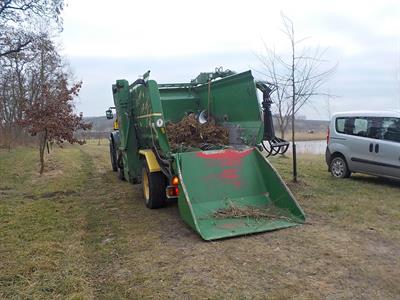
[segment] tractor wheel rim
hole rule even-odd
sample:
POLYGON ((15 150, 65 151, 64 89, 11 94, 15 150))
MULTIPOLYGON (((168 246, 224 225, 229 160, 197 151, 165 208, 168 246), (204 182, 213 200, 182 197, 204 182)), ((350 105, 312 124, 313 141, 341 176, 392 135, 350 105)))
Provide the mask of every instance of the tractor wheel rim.
POLYGON ((146 202, 148 202, 149 198, 149 181, 148 177, 147 172, 144 172, 143 177, 143 192, 146 202))
POLYGON ((339 177, 343 175, 344 171, 344 163, 340 160, 335 160, 333 164, 332 169, 334 176, 335 176, 339 177))

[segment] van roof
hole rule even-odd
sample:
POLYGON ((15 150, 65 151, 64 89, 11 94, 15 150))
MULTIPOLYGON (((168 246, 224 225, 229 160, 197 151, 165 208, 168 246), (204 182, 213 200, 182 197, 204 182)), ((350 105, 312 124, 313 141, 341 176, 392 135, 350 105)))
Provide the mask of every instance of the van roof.
POLYGON ((399 117, 400 119, 400 110, 394 109, 396 110, 387 110, 377 111, 379 110, 373 111, 351 111, 341 112, 335 113, 332 117, 332 118, 341 117, 351 116, 368 117, 399 117))

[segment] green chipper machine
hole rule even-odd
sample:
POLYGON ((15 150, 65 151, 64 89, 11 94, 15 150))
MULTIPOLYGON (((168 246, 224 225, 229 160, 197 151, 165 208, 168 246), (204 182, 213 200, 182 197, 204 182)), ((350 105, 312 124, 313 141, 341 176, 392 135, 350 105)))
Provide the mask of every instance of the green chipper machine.
POLYGON ((267 158, 270 155, 282 154, 287 150, 289 143, 275 136, 271 111, 270 95, 274 90, 268 83, 256 81, 250 71, 238 73, 220 68, 214 72, 202 73, 188 83, 159 84, 154 80, 150 80, 150 71, 129 85, 127 80, 118 80, 111 86, 115 105, 106 111, 107 119, 114 118, 114 108, 116 112, 114 128, 110 135, 110 153, 112 168, 118 173, 120 178, 135 184, 141 182, 146 206, 152 209, 162 207, 177 198, 178 209, 183 220, 205 240, 211 240, 280 229, 295 226, 305 222, 305 215, 293 196, 267 158), (211 120, 226 131, 229 139, 225 144, 203 142, 194 147, 172 146, 170 140, 176 132, 168 131, 168 124, 176 124, 189 115, 193 116, 201 126, 211 120))

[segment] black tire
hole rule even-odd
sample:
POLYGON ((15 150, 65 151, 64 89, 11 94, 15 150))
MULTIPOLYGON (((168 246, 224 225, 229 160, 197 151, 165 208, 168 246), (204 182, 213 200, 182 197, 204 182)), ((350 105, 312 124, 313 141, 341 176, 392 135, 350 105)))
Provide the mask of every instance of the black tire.
POLYGON ((146 163, 145 162, 142 171, 142 184, 143 196, 145 200, 145 204, 147 208, 153 209, 160 208, 166 205, 166 182, 164 174, 161 172, 150 172, 146 163))
POLYGON ((117 161, 118 171, 118 178, 121 180, 125 180, 124 171, 124 169, 123 160, 121 156, 119 156, 117 161))
POLYGON ((336 156, 332 158, 330 162, 330 168, 332 176, 336 177, 337 178, 346 178, 350 177, 351 173, 349 169, 346 161, 344 157, 340 156, 336 156))
POLYGON ((118 171, 117 158, 116 151, 112 141, 111 139, 109 146, 110 150, 110 157, 112 169, 114 172, 118 171))
POLYGON ((118 168, 118 178, 121 180, 125 180, 124 172, 123 168, 118 168))

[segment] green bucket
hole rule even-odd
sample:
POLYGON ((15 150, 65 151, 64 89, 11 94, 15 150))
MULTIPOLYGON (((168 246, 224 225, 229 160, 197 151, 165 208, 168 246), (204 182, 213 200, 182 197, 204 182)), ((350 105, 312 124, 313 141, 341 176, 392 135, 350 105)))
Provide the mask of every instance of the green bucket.
POLYGON ((200 234, 204 240, 211 240, 280 229, 295 226, 306 222, 304 213, 285 184, 275 170, 263 155, 255 148, 246 148, 241 150, 230 149, 210 151, 203 151, 179 153, 175 155, 180 181, 180 192, 178 202, 180 213, 184 221, 200 234))

